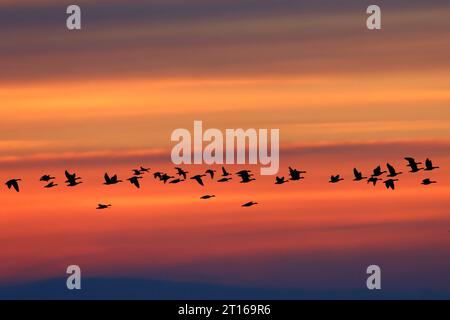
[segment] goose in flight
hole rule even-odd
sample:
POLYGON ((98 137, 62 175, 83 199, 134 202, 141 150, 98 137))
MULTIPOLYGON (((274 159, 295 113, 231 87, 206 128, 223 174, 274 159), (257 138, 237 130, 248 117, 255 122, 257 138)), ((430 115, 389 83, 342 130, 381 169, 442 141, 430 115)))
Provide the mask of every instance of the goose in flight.
POLYGON ((404 159, 408 161, 407 167, 408 166, 412 169, 408 172, 415 173, 423 169, 424 168, 419 168, 418 165, 422 163, 420 162, 416 162, 414 158, 410 157, 405 157, 404 159))
POLYGON ((178 178, 170 181, 168 182, 171 184, 176 184, 184 181, 186 180, 178 178))
POLYGON ((52 180, 51 182, 44 186, 44 188, 50 188, 58 186, 58 184, 55 184, 52 180))
POLYGON ((136 176, 139 176, 143 173, 138 169, 132 169, 133 174, 136 176))
POLYGON ((139 179, 143 179, 142 178, 141 176, 134 176, 132 177, 127 179, 129 182, 137 188, 139 189, 140 187, 139 179))
MULTIPOLYGON (((402 174, 402 172, 397 172, 393 166, 388 163, 386 165, 388 169, 389 173, 387 176, 388 177, 395 177, 400 174, 402 174)), ((386 181, 388 181, 387 179, 386 181)))
POLYGON ((330 178, 329 183, 336 183, 345 179, 341 178, 339 174, 335 176, 333 175, 331 175, 330 178))
POLYGON ((72 173, 69 173, 66 169, 65 171, 65 175, 67 179, 65 182, 69 183, 74 182, 81 179, 81 177, 77 177, 76 174, 77 173, 70 174, 72 173))
POLYGON ((230 177, 226 177, 222 178, 216 181, 219 182, 228 182, 228 181, 233 179, 230 177))
POLYGON ((205 173, 210 175, 211 179, 215 178, 214 177, 214 173, 215 175, 216 170, 209 169, 205 171, 205 173))
POLYGON ((225 167, 222 166, 222 176, 224 177, 232 175, 230 174, 232 173, 227 172, 225 168, 225 167))
POLYGON ((290 179, 288 180, 296 181, 302 179, 304 179, 305 178, 301 176, 302 173, 306 173, 306 171, 300 171, 296 169, 294 169, 289 166, 289 171, 290 179))
POLYGON ((182 168, 176 167, 175 168, 177 171, 178 176, 180 176, 180 177, 182 176, 185 180, 186 178, 186 176, 188 172, 183 170, 182 168))
POLYGON ((111 177, 106 173, 105 172, 104 177, 105 182, 102 184, 107 185, 113 185, 122 182, 122 180, 118 180, 117 174, 111 177))
POLYGON ((386 173, 386 171, 382 171, 381 166, 377 166, 379 167, 376 167, 373 171, 372 177, 376 177, 380 176, 384 173, 386 173))
POLYGON ((97 208, 96 209, 100 210, 109 208, 110 206, 111 208, 111 204, 106 204, 108 205, 102 204, 98 204, 97 208))
POLYGON ((240 183, 248 183, 257 179, 251 177, 254 176, 252 175, 250 170, 242 170, 236 173, 241 179, 240 183))
POLYGON ((278 177, 277 175, 275 184, 283 184, 289 182, 288 180, 285 180, 284 176, 282 177, 278 177))
POLYGON ((433 166, 432 162, 431 160, 427 158, 425 162, 425 169, 423 170, 428 171, 429 171, 439 168, 438 166, 433 166))
POLYGON ((376 185, 377 181, 381 181, 383 179, 374 176, 370 177, 367 181, 367 183, 372 183, 374 187, 376 185))
POLYGON ((54 179, 56 178, 49 175, 43 175, 40 179, 40 181, 49 182, 49 181, 54 179))
POLYGON ((9 180, 5 183, 8 188, 8 189, 12 189, 10 188, 13 187, 17 193, 18 191, 19 193, 19 186, 18 182, 22 180, 20 179, 11 179, 9 180))
POLYGON ((204 186, 204 184, 202 180, 202 177, 207 176, 204 174, 200 174, 202 175, 196 175, 190 178, 191 179, 195 180, 202 186, 204 186))
POLYGON ((356 177, 352 180, 355 181, 360 181, 364 179, 367 179, 367 177, 364 177, 361 171, 358 171, 357 168, 353 168, 354 177, 356 177))
POLYGON ((76 186, 82 183, 82 181, 77 181, 81 179, 79 176, 78 178, 74 172, 73 174, 69 173, 66 169, 65 174, 65 175, 67 179, 65 182, 67 183, 67 186, 72 187, 76 186))
POLYGON ((167 181, 175 177, 171 176, 170 177, 167 173, 163 173, 165 174, 160 175, 160 180, 164 182, 165 185, 167 181))
POLYGON ((205 195, 201 197, 199 198, 201 199, 209 199, 215 197, 215 195, 205 195))
POLYGON ((257 179, 251 177, 254 176, 247 170, 245 170, 238 173, 237 174, 241 179, 240 183, 248 183, 255 180, 257 179))
POLYGON ((240 206, 244 207, 250 207, 259 203, 251 201, 246 203, 245 203, 240 206))
POLYGON ((147 174, 149 172, 151 168, 147 168, 140 166, 140 172, 142 173, 146 172, 147 174))
POLYGON ((395 189, 395 185, 394 182, 399 180, 397 179, 388 179, 383 182, 388 190, 390 187, 393 191, 395 189))
POLYGON ((161 181, 162 179, 162 172, 154 172, 153 175, 154 179, 159 178, 161 181))
POLYGON ((424 185, 429 185, 434 183, 438 183, 436 181, 432 181, 428 178, 426 178, 422 180, 421 184, 424 185))

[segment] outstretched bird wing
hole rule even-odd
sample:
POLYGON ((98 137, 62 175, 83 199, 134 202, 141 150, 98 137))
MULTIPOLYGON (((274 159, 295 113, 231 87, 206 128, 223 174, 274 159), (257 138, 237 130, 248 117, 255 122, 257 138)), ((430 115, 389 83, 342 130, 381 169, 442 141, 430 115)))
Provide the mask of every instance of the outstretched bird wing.
POLYGON ((18 181, 13 181, 12 183, 12 187, 17 191, 15 192, 19 192, 19 186, 17 182, 18 181))
POLYGON ((197 176, 193 177, 200 185, 204 186, 202 179, 200 176, 197 176))
POLYGON ((106 173, 105 172, 104 177, 106 183, 110 183, 111 181, 111 180, 108 174, 106 173))
POLYGON ((416 166, 416 163, 414 158, 410 157, 405 157, 404 159, 408 161, 410 166, 416 166))
POLYGON ((374 175, 379 175, 381 172, 381 166, 377 166, 373 171, 374 175))
POLYGON ((67 180, 71 180, 75 178, 75 174, 70 174, 66 169, 65 171, 65 175, 67 179, 67 180))
POLYGON ((228 173, 224 167, 222 167, 223 176, 224 175, 228 175, 228 173))
POLYGON ((386 165, 390 174, 393 175, 397 174, 396 173, 395 168, 391 165, 388 163, 386 163, 386 165))
POLYGON ((214 171, 210 169, 209 169, 205 171, 207 172, 206 173, 210 174, 212 180, 214 177, 214 171))

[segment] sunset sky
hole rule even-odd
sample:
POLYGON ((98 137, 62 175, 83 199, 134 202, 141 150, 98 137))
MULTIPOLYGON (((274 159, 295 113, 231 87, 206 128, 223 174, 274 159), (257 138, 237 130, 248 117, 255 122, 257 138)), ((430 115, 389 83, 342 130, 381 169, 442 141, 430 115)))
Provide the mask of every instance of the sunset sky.
MULTIPOLYGON (((232 0, 77 1, 82 11, 82 31, 68 31, 65 24, 67 2, 54 0, 0 0, 0 177, 2 181, 0 193, 0 297, 4 287, 66 277, 65 268, 72 263, 80 266, 85 278, 139 279, 277 290, 277 297, 298 297, 297 292, 317 292, 326 298, 328 292, 365 292, 366 267, 373 263, 381 266, 385 293, 405 297, 450 297, 450 198, 450 41, 450 6, 448 1, 381 1, 382 30, 370 31, 366 27, 368 1, 232 0), (307 171, 306 180, 274 186, 275 177, 261 177, 247 185, 238 184, 237 177, 225 185, 207 179, 205 188, 190 180, 178 185, 164 185, 145 174, 140 191, 125 183, 115 186, 102 186, 104 172, 116 173, 125 181, 140 164, 175 175, 170 156, 172 131, 178 128, 192 129, 194 120, 202 120, 205 128, 280 128, 280 176, 288 176, 287 165, 307 171), (369 175, 374 167, 390 162, 402 173, 395 191, 351 181, 353 166, 369 175), (407 173, 405 155, 423 161, 429 156, 440 169, 431 172, 407 173), (85 183, 72 189, 64 187, 64 170, 77 171, 85 183), (56 175, 57 188, 46 190, 38 178, 46 173, 56 175), (23 179, 20 194, 7 189, 2 182, 14 177, 23 179), (329 175, 341 173, 345 180, 335 185, 328 183, 329 175), (111 203, 113 208, 103 211, 95 210, 97 203, 111 203), (436 185, 421 186, 424 177, 439 181, 436 185), (256 206, 242 209, 239 205, 250 200, 260 203, 256 206), (215 194, 217 198, 206 201, 198 199, 205 194, 215 194)), ((205 166, 185 166, 189 174, 203 173, 205 166)), ((244 167, 229 165, 228 169, 234 173, 244 167)), ((257 173, 259 166, 248 166, 257 173)))

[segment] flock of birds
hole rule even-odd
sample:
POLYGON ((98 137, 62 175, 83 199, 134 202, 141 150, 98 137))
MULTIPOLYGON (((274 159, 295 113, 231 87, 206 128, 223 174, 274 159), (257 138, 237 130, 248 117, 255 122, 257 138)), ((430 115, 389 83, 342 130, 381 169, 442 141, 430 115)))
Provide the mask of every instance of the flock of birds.
MULTIPOLYGON (((385 185, 387 189, 395 189, 396 177, 403 173, 397 171, 393 166, 388 163, 386 165, 388 171, 382 170, 381 166, 376 167, 370 177, 366 177, 356 168, 353 169, 354 181, 361 181, 367 179, 367 183, 372 183, 374 187, 378 181, 382 181, 385 185), (382 175, 386 173, 387 179, 383 180, 382 175)), ((188 172, 179 167, 175 167, 176 173, 176 177, 163 172, 154 172, 153 177, 165 183, 176 184, 186 181, 188 179, 188 172)), ((432 161, 427 158, 424 167, 419 167, 423 162, 416 162, 414 158, 408 157, 403 158, 408 161, 409 173, 415 173, 421 171, 430 171, 440 168, 433 165, 432 161)), ((301 175, 307 172, 289 167, 289 179, 277 176, 274 183, 280 185, 291 181, 298 181, 305 178, 301 175)), ((138 169, 132 169, 133 176, 126 180, 137 188, 141 188, 139 180, 143 178, 142 175, 146 173, 150 173, 150 168, 141 167, 138 169)), ((204 185, 203 178, 208 177, 212 180, 216 175, 216 170, 208 169, 203 174, 199 174, 189 177, 189 179, 194 180, 203 187, 204 185)), ((66 170, 65 173, 66 180, 65 182, 67 187, 74 187, 82 183, 81 178, 75 173, 71 173, 66 170)), ((240 183, 249 183, 256 180, 250 170, 242 170, 234 174, 240 178, 240 183)), ((46 174, 41 177, 40 181, 45 182, 44 188, 53 188, 59 185, 54 182, 56 177, 46 174)), ((114 185, 122 182, 116 174, 112 176, 105 172, 104 177, 104 185, 114 185)), ((223 165, 221 175, 217 182, 222 183, 226 183, 233 179, 231 174, 223 165)), ((19 192, 19 183, 22 179, 10 179, 5 183, 8 188, 19 192)), ((337 183, 345 179, 338 174, 330 177, 329 183, 337 183)), ((437 182, 425 177, 420 184, 425 185, 429 185, 437 182)), ((250 207, 259 203, 251 201, 240 205, 243 207, 250 207)), ((97 209, 106 209, 111 207, 111 204, 98 204, 97 209)), ((212 198, 216 196, 207 194, 199 198, 204 200, 212 198)))
MULTIPOLYGON (((377 166, 373 171, 372 175, 368 178, 363 176, 362 172, 359 171, 355 168, 353 169, 354 177, 353 181, 359 181, 367 179, 367 183, 372 183, 374 187, 378 183, 376 182, 384 180, 380 177, 388 171, 382 171, 381 166, 377 166)), ((433 166, 432 162, 428 157, 425 161, 425 167, 422 168, 418 166, 423 162, 416 162, 414 158, 408 157, 403 158, 408 161, 407 167, 410 167, 410 173, 416 173, 422 170, 427 171, 431 171, 440 167, 433 166)), ((391 164, 387 163, 386 165, 389 173, 388 173, 387 177, 390 178, 383 181, 387 189, 395 190, 395 183, 399 179, 392 179, 403 173, 397 171, 391 164)), ((331 175, 329 183, 335 183, 344 180, 340 175, 331 175)), ((426 178, 422 180, 421 184, 425 185, 429 185, 437 182, 433 181, 429 178, 426 178)))

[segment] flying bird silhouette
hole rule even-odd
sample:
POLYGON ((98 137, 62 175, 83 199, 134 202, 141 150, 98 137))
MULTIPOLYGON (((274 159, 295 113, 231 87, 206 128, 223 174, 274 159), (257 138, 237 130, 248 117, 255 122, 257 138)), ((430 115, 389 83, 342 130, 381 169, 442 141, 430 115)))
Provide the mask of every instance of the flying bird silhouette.
POLYGON ((209 174, 212 180, 214 177, 214 173, 215 175, 216 170, 209 169, 204 172, 208 174, 209 174))
POLYGON ((383 179, 373 176, 371 176, 367 181, 367 183, 372 183, 374 187, 376 185, 377 181, 381 181, 383 179))
POLYGON ((137 188, 139 189, 140 187, 139 179, 143 179, 142 178, 141 176, 134 176, 132 177, 127 179, 129 182, 137 188))
POLYGON ((382 171, 381 166, 376 167, 374 170, 373 168, 373 172, 372 177, 376 177, 380 176, 384 173, 386 173, 386 171, 382 171))
POLYGON ((150 168, 147 168, 140 166, 140 171, 141 173, 146 172, 147 174, 150 170, 150 168))
POLYGON ((49 175, 43 175, 40 179, 40 181, 48 182, 53 179, 54 179, 56 178, 49 175))
POLYGON ((330 178, 329 183, 336 183, 340 181, 345 180, 339 176, 341 175, 335 175, 337 176, 331 175, 330 178))
POLYGON ((419 168, 418 165, 422 163, 420 162, 416 162, 414 158, 410 157, 405 157, 404 159, 408 161, 407 167, 408 166, 412 169, 408 172, 415 173, 423 169, 424 168, 419 168))
POLYGON ((138 169, 132 169, 133 174, 136 176, 139 176, 143 173, 138 169))
POLYGON ((190 178, 191 179, 195 180, 202 186, 204 186, 204 184, 202 180, 202 177, 207 176, 204 174, 200 174, 202 175, 196 175, 190 178))
POLYGON ((65 175, 67 179, 66 182, 73 181, 71 180, 76 181, 81 179, 81 177, 77 177, 76 174, 77 173, 70 174, 72 173, 69 173, 66 169, 65 171, 65 175))
POLYGON ((169 181, 170 184, 175 184, 185 181, 184 179, 180 179, 179 178, 169 181))
POLYGON ((259 203, 251 201, 246 203, 245 203, 240 206, 244 207, 250 207, 259 203))
POLYGON ((167 181, 175 177, 171 176, 170 177, 167 173, 163 173, 165 174, 160 175, 160 180, 164 182, 165 185, 167 181))
POLYGON ((397 172, 393 166, 388 163, 386 165, 388 169, 389 173, 387 176, 388 177, 395 177, 400 174, 402 174, 402 172, 397 172))
POLYGON ((425 185, 429 185, 434 183, 438 183, 436 181, 432 181, 428 178, 426 178, 422 180, 421 184, 425 185))
POLYGON ((44 186, 44 188, 52 188, 58 186, 58 184, 55 184, 52 180, 51 182, 44 186))
POLYGON ((215 195, 205 195, 201 197, 199 198, 201 199, 209 199, 215 197, 215 195))
POLYGON ((65 175, 67 179, 65 182, 67 183, 67 186, 72 187, 73 187, 82 183, 82 181, 77 181, 81 179, 81 177, 77 177, 75 173, 72 174, 70 173, 66 170, 65 173, 65 175))
POLYGON ((9 180, 5 183, 8 188, 8 189, 12 189, 10 188, 13 187, 17 193, 18 191, 19 193, 19 186, 18 182, 22 180, 20 179, 11 179, 9 180))
POLYGON ((278 177, 277 175, 275 184, 283 184, 289 182, 288 180, 285 180, 284 176, 282 177, 278 177))
POLYGON ((434 167, 431 160, 427 158, 425 162, 425 169, 423 170, 430 171, 436 169, 440 168, 439 167, 435 166, 434 167))
POLYGON ((186 176, 188 172, 183 170, 182 168, 176 167, 175 168, 177 171, 178 176, 182 176, 185 180, 186 178, 186 176))
POLYGON ((395 189, 395 185, 394 182, 399 180, 397 179, 388 179, 383 182, 388 190, 390 187, 393 191, 395 189))
POLYGON ((109 208, 110 206, 111 208, 111 204, 106 204, 108 205, 102 204, 98 204, 97 208, 96 209, 100 210, 109 208))
POLYGON ((358 171, 357 168, 353 168, 353 172, 355 179, 354 177, 353 181, 360 181, 364 179, 367 179, 367 177, 364 177, 362 173, 363 172, 358 171))
POLYGON ((153 175, 154 179, 159 178, 161 181, 162 179, 162 174, 164 173, 160 172, 154 172, 153 175))
POLYGON ((236 173, 241 179, 240 183, 248 183, 257 179, 251 177, 254 176, 252 175, 250 170, 242 170, 236 173))
POLYGON ((122 182, 122 180, 118 180, 117 174, 111 177, 106 173, 105 172, 104 177, 105 182, 102 184, 107 185, 113 185, 122 182))
POLYGON ((296 181, 302 179, 304 179, 305 178, 301 176, 302 173, 306 173, 306 171, 300 171, 296 169, 294 169, 289 166, 289 171, 290 179, 288 180, 296 181))

